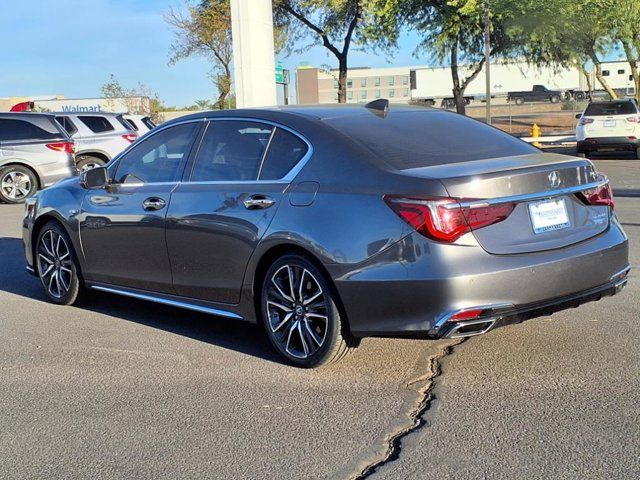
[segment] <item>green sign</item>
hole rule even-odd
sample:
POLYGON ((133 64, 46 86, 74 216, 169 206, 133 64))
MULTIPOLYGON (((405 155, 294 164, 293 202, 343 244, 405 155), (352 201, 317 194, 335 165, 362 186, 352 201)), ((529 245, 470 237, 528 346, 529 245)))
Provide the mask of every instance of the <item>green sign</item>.
POLYGON ((275 79, 276 83, 282 84, 285 83, 284 69, 282 63, 278 61, 277 63, 276 61, 275 72, 275 79))

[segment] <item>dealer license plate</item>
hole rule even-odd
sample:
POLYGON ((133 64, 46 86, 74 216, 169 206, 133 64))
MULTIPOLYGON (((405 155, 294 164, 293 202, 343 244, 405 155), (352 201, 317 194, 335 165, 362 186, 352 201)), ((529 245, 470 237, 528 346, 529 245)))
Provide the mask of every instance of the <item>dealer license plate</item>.
POLYGON ((529 205, 529 210, 534 232, 536 234, 559 230, 570 227, 570 224, 564 199, 549 200, 531 203, 529 205))

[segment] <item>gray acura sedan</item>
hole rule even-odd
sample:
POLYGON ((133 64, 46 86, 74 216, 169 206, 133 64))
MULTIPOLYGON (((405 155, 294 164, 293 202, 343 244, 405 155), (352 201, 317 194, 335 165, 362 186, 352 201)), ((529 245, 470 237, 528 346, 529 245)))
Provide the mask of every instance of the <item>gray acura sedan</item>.
POLYGON ((105 167, 96 168, 44 190, 27 202, 23 228, 27 267, 39 278, 51 302, 73 305, 87 288, 260 324, 276 350, 292 364, 312 368, 340 359, 365 336, 403 336, 431 338, 470 336, 615 294, 625 285, 629 269, 628 240, 615 215, 613 197, 608 181, 588 160, 545 153, 490 126, 453 113, 419 107, 389 107, 385 100, 362 106, 309 106, 200 113, 165 123, 134 144, 105 167))

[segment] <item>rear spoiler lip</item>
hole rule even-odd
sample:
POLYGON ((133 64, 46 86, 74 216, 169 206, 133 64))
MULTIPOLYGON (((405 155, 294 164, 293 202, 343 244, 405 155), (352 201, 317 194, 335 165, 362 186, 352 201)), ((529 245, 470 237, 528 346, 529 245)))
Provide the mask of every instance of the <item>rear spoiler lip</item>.
POLYGON ((576 193, 582 191, 600 187, 610 182, 606 176, 602 175, 598 181, 559 189, 505 197, 501 197, 490 199, 485 199, 466 201, 461 201, 457 203, 445 204, 442 206, 449 209, 454 208, 478 208, 507 203, 517 203, 538 200, 576 193))

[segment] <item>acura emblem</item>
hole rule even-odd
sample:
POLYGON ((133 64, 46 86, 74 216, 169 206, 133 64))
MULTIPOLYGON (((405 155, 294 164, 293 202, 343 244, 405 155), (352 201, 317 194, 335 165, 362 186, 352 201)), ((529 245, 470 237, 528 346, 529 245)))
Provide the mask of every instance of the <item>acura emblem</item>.
POLYGON ((557 171, 552 171, 548 176, 550 183, 550 184, 552 188, 556 188, 560 186, 561 182, 560 178, 557 171))

